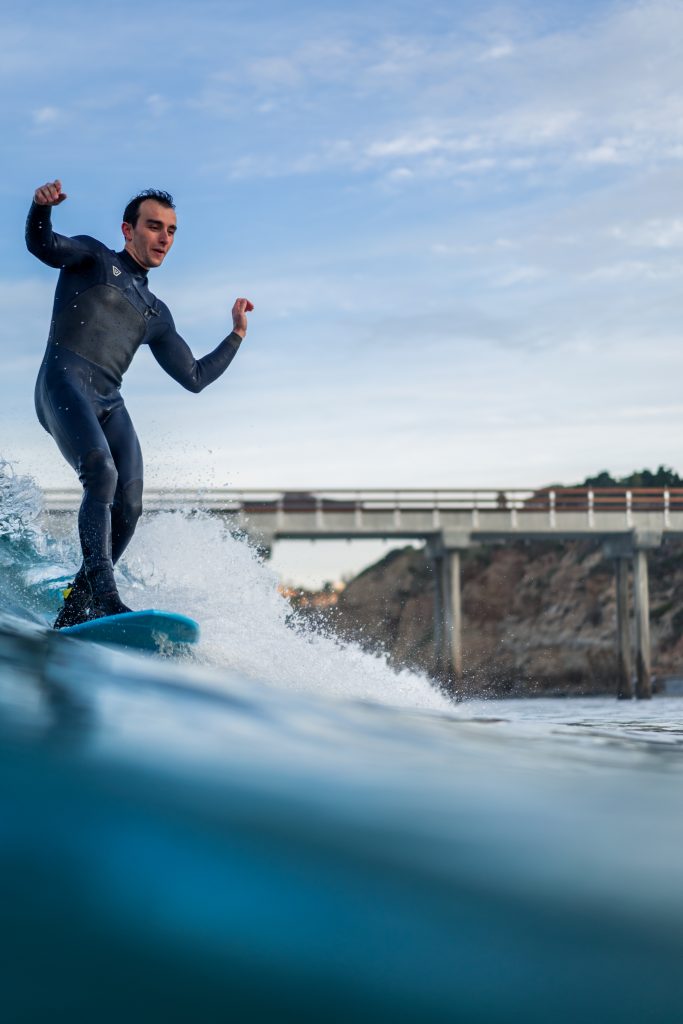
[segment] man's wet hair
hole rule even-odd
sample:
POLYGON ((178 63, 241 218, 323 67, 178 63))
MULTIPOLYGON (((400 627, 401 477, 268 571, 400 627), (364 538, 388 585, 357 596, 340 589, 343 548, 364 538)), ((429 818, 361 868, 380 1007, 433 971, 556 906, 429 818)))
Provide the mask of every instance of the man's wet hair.
POLYGON ((123 222, 131 224, 134 228, 139 218, 139 210, 142 203, 147 199, 151 199, 168 208, 175 209, 175 205, 172 195, 166 191, 154 189, 146 189, 135 196, 130 200, 123 213, 123 222))

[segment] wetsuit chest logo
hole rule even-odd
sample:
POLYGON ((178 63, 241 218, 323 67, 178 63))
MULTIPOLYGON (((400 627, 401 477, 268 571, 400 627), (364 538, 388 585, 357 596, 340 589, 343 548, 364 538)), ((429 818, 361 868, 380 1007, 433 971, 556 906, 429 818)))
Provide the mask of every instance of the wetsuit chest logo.
POLYGON ((121 275, 121 270, 117 267, 114 264, 112 267, 112 271, 115 277, 117 277, 121 275))

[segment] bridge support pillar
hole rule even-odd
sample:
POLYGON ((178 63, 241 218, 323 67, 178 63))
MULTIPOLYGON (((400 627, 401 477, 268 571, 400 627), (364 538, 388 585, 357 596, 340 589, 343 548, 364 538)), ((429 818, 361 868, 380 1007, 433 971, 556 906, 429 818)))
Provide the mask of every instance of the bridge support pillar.
POLYGON ((443 647, 444 625, 446 617, 444 605, 444 592, 443 579, 444 571, 443 564, 444 560, 442 552, 435 550, 433 546, 430 546, 429 554, 432 567, 434 583, 433 594, 434 605, 433 618, 433 662, 437 676, 442 674, 443 668, 443 647))
POLYGON ((617 637, 617 695, 619 699, 633 699, 632 659, 629 614, 629 563, 627 557, 615 557, 616 587, 617 637))
POLYGON ((636 637, 636 697, 640 699, 649 699, 652 695, 651 664, 651 651, 649 617, 649 595, 647 551, 642 549, 637 549, 634 553, 634 594, 636 637))
POLYGON ((444 534, 430 541, 428 549, 434 572, 434 662, 438 676, 454 682, 462 678, 462 612, 461 589, 461 551, 469 545, 469 537, 458 534, 454 537, 444 534), (452 546, 454 540, 458 541, 458 547, 452 546))
POLYGON ((654 530, 636 530, 631 534, 610 540, 604 547, 605 556, 615 559, 616 579, 618 673, 617 697, 627 699, 633 696, 633 675, 629 621, 628 580, 628 563, 632 559, 635 632, 635 696, 640 699, 648 699, 652 697, 651 646, 649 615, 649 589, 647 551, 659 547, 662 540, 661 532, 654 530))
POLYGON ((462 676, 462 613, 461 590, 461 554, 460 550, 449 549, 446 554, 444 562, 448 567, 448 581, 449 599, 448 604, 449 618, 448 627, 445 632, 448 651, 448 670, 456 680, 460 680, 462 676))
POLYGON ((438 603, 435 607, 435 645, 437 636, 436 658, 439 674, 448 679, 457 680, 462 677, 462 621, 460 551, 450 549, 442 552, 436 559, 438 603))

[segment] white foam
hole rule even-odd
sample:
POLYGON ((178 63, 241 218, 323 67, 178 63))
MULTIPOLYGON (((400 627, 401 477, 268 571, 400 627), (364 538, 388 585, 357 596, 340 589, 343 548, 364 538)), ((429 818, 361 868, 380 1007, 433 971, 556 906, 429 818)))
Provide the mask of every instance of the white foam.
POLYGON ((44 506, 42 493, 31 477, 16 474, 13 465, 0 456, 0 536, 16 540, 28 540, 39 550, 42 544, 43 534, 38 526, 43 514, 44 506))
POLYGON ((277 592, 277 576, 258 557, 246 540, 231 535, 223 521, 211 515, 170 512, 145 516, 121 564, 121 594, 133 608, 157 607, 184 612, 200 621, 203 636, 197 652, 200 661, 215 667, 227 667, 245 675, 282 688, 350 698, 359 698, 404 707, 444 709, 452 706, 425 678, 410 671, 394 671, 383 657, 364 653, 359 647, 322 636, 310 628, 291 628, 291 605, 277 592))

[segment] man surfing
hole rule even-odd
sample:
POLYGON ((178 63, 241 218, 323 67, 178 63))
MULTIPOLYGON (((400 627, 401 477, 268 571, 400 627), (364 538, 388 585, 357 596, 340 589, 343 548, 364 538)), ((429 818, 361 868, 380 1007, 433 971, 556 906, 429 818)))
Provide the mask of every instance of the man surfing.
POLYGON ((174 202, 169 193, 152 189, 140 193, 129 202, 123 215, 124 248, 117 253, 90 236, 66 237, 52 232, 51 209, 67 199, 59 179, 36 189, 26 225, 26 243, 29 251, 48 266, 60 269, 47 348, 36 383, 35 402, 39 421, 79 476, 84 491, 77 524, 84 559, 53 626, 58 629, 97 618, 131 611, 120 599, 113 570, 132 537, 142 511, 143 465, 139 442, 120 393, 121 380, 139 346, 146 343, 162 368, 187 390, 197 393, 218 378, 231 363, 247 331, 247 313, 255 308, 249 300, 238 297, 232 309, 233 331, 210 353, 197 361, 176 329, 169 308, 148 290, 148 271, 161 265, 173 245, 177 224, 174 202))

